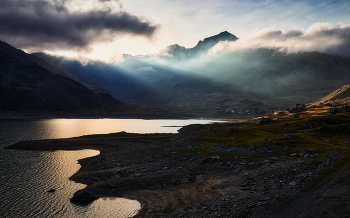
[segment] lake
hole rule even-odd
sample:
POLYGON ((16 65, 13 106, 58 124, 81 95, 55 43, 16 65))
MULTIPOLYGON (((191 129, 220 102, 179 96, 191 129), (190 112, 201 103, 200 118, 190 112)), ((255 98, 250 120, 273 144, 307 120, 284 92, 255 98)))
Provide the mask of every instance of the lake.
POLYGON ((1 217, 121 217, 132 217, 137 213, 141 206, 138 201, 121 198, 101 198, 88 205, 83 206, 72 204, 69 200, 75 191, 82 189, 86 186, 67 179, 81 168, 76 160, 97 155, 99 151, 92 150, 70 151, 31 151, 7 150, 2 147, 19 141, 41 139, 66 138, 92 134, 104 134, 124 131, 132 133, 175 133, 183 126, 191 124, 208 124, 213 120, 152 120, 130 119, 19 119, 17 120, 0 120, 0 201, 1 217), (46 192, 52 188, 56 190, 52 193, 46 192))

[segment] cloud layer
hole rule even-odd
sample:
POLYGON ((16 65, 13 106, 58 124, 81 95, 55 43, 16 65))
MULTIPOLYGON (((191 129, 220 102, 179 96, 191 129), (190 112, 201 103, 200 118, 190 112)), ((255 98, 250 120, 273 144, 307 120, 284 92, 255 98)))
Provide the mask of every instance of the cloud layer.
POLYGON ((120 1, 116 0, 102 0, 86 1, 88 4, 93 2, 89 10, 86 10, 85 3, 75 4, 80 1, 74 2, 77 10, 73 11, 70 9, 74 1, 64 0, 0 0, 0 38, 17 47, 24 48, 36 48, 52 50, 59 49, 67 49, 86 50, 94 43, 109 42, 114 41, 116 37, 127 34, 150 37, 154 34, 158 27, 145 18, 136 16, 125 11, 120 1))
POLYGON ((297 30, 283 31, 272 28, 267 28, 257 32, 245 38, 239 39, 238 41, 229 43, 227 42, 220 43, 213 48, 209 53, 216 53, 220 51, 233 51, 247 48, 266 47, 271 47, 285 49, 288 53, 305 52, 319 52, 338 55, 345 57, 350 57, 350 25, 337 25, 333 26, 328 23, 315 23, 305 30, 297 30))

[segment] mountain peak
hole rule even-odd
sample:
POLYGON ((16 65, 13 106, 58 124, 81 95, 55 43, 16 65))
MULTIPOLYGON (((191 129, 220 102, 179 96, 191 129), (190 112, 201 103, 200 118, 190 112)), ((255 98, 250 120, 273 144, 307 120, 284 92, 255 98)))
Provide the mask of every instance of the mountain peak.
POLYGON ((218 43, 222 41, 235 41, 239 39, 234 35, 228 32, 227 30, 216 35, 206 38, 202 41, 199 41, 197 45, 193 48, 191 49, 191 53, 194 54, 199 54, 207 51, 218 43))
POLYGON ((229 31, 226 31, 222 32, 216 35, 206 38, 202 41, 199 41, 199 43, 197 45, 201 43, 201 42, 205 42, 207 43, 212 42, 210 43, 215 43, 215 44, 221 41, 236 41, 238 38, 234 35, 228 32, 229 31))
POLYGON ((232 34, 227 31, 223 31, 223 32, 213 36, 205 38, 204 40, 200 40, 195 47, 191 48, 186 48, 177 44, 172 45, 168 46, 164 50, 165 52, 173 57, 182 58, 187 58, 194 55, 200 55, 207 52, 214 46, 218 43, 222 41, 235 41, 239 39, 236 36, 232 34))

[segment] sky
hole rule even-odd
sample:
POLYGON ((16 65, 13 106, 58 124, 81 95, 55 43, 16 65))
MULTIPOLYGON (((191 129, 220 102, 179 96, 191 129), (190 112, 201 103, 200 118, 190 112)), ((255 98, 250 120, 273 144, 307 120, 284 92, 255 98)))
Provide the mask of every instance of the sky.
MULTIPOLYGON (((350 45, 350 2, 346 0, 261 0, 190 0, 101 0, 0 0, 0 40, 4 41, 27 52, 43 52, 74 57, 84 57, 106 61, 116 59, 120 54, 143 55, 157 52, 172 44, 178 44, 189 48, 195 46, 199 40, 215 35, 223 31, 228 31, 244 41, 255 37, 254 44, 259 43, 260 38, 266 40, 267 36, 276 41, 285 41, 293 36, 299 40, 289 41, 289 46, 293 43, 303 43, 292 48, 308 46, 309 49, 317 47, 312 41, 314 36, 318 39, 317 43, 329 42, 328 37, 332 36, 331 43, 338 45, 350 45)), ((322 50, 330 50, 334 48, 326 47, 322 50)))

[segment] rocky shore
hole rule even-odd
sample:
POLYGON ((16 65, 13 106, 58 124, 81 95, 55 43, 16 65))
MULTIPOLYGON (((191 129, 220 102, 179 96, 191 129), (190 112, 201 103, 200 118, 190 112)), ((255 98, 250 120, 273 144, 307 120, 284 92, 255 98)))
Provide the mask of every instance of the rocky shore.
POLYGON ((317 122, 313 120, 304 120, 308 125, 299 124, 297 119, 287 123, 277 119, 275 123, 267 123, 263 120, 257 122, 192 125, 182 128, 178 134, 132 134, 124 132, 104 135, 93 135, 59 140, 24 141, 7 147, 9 149, 52 150, 63 150, 96 149, 102 152, 97 156, 79 160, 80 170, 70 178, 77 182, 87 184, 86 191, 97 197, 122 197, 138 200, 143 206, 137 217, 314 217, 341 217, 349 214, 350 172, 347 159, 348 151, 347 147, 349 122, 333 120, 333 123, 317 118, 317 122), (328 135, 316 122, 323 123, 337 129, 337 133, 328 135), (338 144, 346 146, 340 148, 338 144))

